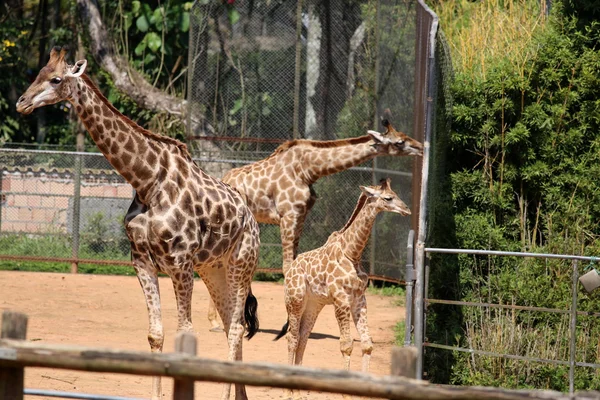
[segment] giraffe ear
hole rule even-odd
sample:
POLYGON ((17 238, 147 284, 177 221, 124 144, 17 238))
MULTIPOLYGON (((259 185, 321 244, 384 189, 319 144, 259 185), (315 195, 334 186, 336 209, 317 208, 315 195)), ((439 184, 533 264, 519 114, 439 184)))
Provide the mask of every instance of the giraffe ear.
POLYGON ((360 186, 361 191, 367 196, 370 197, 375 197, 379 196, 379 192, 373 188, 372 187, 360 186))
POLYGON ((70 69, 67 73, 66 76, 73 77, 79 77, 84 73, 87 66, 87 60, 83 59, 85 60, 80 60, 75 63, 70 69))
POLYGON ((376 143, 386 144, 390 144, 391 140, 380 133, 376 131, 372 130, 368 130, 367 132, 376 143))

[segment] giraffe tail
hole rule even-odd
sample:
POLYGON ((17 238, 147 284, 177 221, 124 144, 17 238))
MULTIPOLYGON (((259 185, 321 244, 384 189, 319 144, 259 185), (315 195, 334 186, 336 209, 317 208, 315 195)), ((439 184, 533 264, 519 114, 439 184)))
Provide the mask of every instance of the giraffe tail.
POLYGON ((289 319, 284 325, 279 333, 273 340, 276 341, 278 340, 286 334, 288 330, 289 326, 289 319))
POLYGON ((257 309, 258 303, 256 298, 250 290, 247 297, 245 305, 244 315, 246 323, 247 332, 246 337, 247 339, 251 339, 257 332, 259 328, 259 322, 257 314, 257 309))

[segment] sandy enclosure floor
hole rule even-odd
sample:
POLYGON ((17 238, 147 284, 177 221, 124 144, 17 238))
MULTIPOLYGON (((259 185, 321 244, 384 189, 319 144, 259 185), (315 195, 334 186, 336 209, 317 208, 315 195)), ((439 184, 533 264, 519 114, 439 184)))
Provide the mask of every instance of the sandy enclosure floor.
MULTIPOLYGON (((141 289, 136 277, 0 271, 0 309, 24 312, 29 316, 27 339, 45 343, 78 345, 137 351, 149 351, 147 340, 147 313, 141 289)), ((91 373, 63 370, 27 368, 25 386, 30 388, 143 398, 149 398, 151 389, 151 377, 130 375, 91 373)), ((244 361, 264 361, 287 364, 287 340, 272 341, 286 320, 282 284, 253 282, 253 291, 259 302, 260 330, 251 341, 244 340, 244 361)), ((404 308, 393 305, 392 298, 367 294, 369 327, 375 345, 371 361, 371 373, 379 375, 389 375, 391 349, 393 345, 393 326, 404 317, 404 308)), ((327 306, 321 313, 308 343, 304 360, 304 366, 337 369, 342 368, 342 359, 339 349, 339 332, 332 306, 327 306)), ((227 358, 226 338, 223 333, 210 333, 207 319, 208 293, 201 281, 196 281, 193 303, 194 326, 198 339, 198 356, 223 360, 227 358)), ((160 278, 165 339, 164 352, 173 352, 176 327, 176 306, 171 283, 168 278, 160 278)), ((222 384, 196 382, 196 399, 219 399, 221 392, 222 384)), ((280 399, 284 389, 262 387, 247 387, 249 399, 280 399)), ((357 332, 352 328, 355 339, 351 370, 360 371, 361 351, 357 332)), ((341 395, 307 392, 306 399, 341 399, 341 395)), ((171 399, 173 380, 163 377, 163 399, 171 399)), ((25 396, 27 400, 47 399, 39 396, 25 396)))

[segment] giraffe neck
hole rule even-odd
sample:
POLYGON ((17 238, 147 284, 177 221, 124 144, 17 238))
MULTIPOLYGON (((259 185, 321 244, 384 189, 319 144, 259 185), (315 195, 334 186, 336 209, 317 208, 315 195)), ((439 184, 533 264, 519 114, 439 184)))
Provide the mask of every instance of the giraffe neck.
POLYGON ((77 113, 99 149, 110 163, 132 186, 144 204, 151 197, 156 186, 163 179, 158 179, 162 172, 161 164, 168 163, 166 152, 182 152, 186 154, 185 145, 171 138, 156 135, 142 128, 122 114, 104 97, 88 76, 84 75, 77 81, 77 86, 70 101, 75 107, 77 113))
POLYGON ((369 160, 377 156, 379 152, 375 146, 373 146, 373 142, 369 136, 363 136, 358 138, 330 142, 333 146, 327 147, 320 145, 306 144, 301 159, 301 166, 304 170, 304 174, 312 183, 324 176, 330 175, 345 170, 369 160))
POLYGON ((366 196, 363 195, 359 200, 358 204, 352 216, 340 233, 340 240, 344 250, 344 254, 352 260, 358 262, 360 260, 365 247, 371 235, 372 228, 378 212, 377 208, 366 200, 366 196))

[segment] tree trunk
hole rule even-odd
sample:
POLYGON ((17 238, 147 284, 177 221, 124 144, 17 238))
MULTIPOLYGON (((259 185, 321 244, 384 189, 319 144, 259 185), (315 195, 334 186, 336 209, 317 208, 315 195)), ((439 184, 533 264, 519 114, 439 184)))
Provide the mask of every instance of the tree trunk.
MULTIPOLYGON (((48 16, 48 0, 40 0, 39 6, 40 24, 40 35, 38 51, 39 51, 38 64, 38 70, 42 68, 46 65, 48 52, 48 16)), ((36 140, 39 145, 44 142, 46 134, 46 123, 47 109, 41 107, 38 111, 36 140)))
POLYGON ((351 53, 351 40, 362 22, 360 18, 361 13, 357 2, 344 2, 337 0, 325 0, 319 3, 319 15, 323 27, 320 50, 320 68, 316 91, 317 95, 312 98, 312 105, 316 112, 316 118, 317 126, 315 130, 317 138, 328 140, 337 138, 336 131, 336 123, 338 114, 344 106, 346 98, 347 86, 348 61, 351 53))
POLYGON ((314 138, 317 128, 316 113, 313 104, 313 98, 316 93, 316 86, 319 78, 320 66, 320 53, 322 29, 319 18, 315 11, 315 6, 314 1, 309 0, 307 16, 308 22, 306 66, 306 103, 305 126, 305 138, 314 138))

